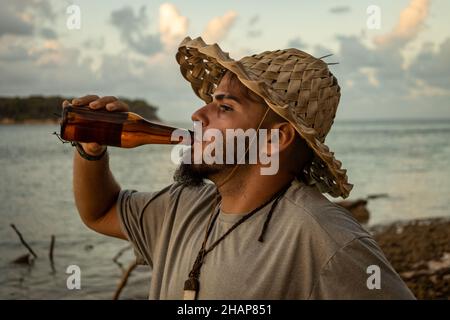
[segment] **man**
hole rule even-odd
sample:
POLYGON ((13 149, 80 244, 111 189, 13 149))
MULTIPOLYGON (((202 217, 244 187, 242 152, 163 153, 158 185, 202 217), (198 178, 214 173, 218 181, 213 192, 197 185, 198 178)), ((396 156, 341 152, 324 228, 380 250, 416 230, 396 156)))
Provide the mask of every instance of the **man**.
MULTIPOLYGON (((299 50, 291 49, 266 52, 234 61, 216 45, 206 45, 200 37, 193 40, 186 38, 180 45, 177 57, 183 76, 190 82, 196 94, 207 103, 192 115, 192 121, 201 121, 204 130, 217 129, 224 133, 226 129, 278 129, 277 146, 271 138, 265 142, 267 155, 277 153, 280 166, 276 174, 263 175, 260 170, 267 164, 183 164, 176 170, 174 183, 157 192, 139 192, 121 189, 109 169, 106 147, 92 143, 80 145, 89 158, 74 152, 74 195, 81 218, 88 227, 103 234, 128 240, 133 244, 138 261, 153 268, 149 299, 410 299, 414 297, 386 259, 375 241, 351 216, 349 212, 329 201, 322 193, 347 198, 352 186, 347 182, 346 173, 324 143, 333 122, 340 95, 339 85, 325 62, 299 50), (214 183, 204 183, 205 178, 214 183)), ((88 105, 93 109, 105 108, 110 111, 128 111, 127 106, 113 97, 86 96, 72 101, 73 105, 88 105)), ((212 142, 196 141, 194 148, 204 149, 212 142)))

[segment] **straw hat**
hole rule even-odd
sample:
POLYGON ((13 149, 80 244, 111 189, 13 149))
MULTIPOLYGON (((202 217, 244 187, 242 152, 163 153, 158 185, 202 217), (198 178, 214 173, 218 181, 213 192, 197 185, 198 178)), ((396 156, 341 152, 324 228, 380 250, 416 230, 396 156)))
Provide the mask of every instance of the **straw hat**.
POLYGON ((212 95, 223 75, 228 70, 234 73, 245 86, 264 99, 270 108, 292 124, 300 135, 314 152, 314 156, 311 162, 304 168, 303 177, 308 184, 315 184, 322 193, 327 193, 334 197, 348 197, 353 185, 348 183, 346 172, 339 160, 335 159, 334 155, 324 143, 327 135, 333 123, 340 97, 340 88, 336 79, 329 70, 327 63, 304 52, 293 48, 284 50, 268 51, 243 58, 238 61, 231 59, 228 53, 222 51, 217 44, 208 45, 200 37, 193 40, 187 36, 179 46, 176 58, 180 66, 182 75, 190 82, 195 93, 207 103, 212 102, 212 95))

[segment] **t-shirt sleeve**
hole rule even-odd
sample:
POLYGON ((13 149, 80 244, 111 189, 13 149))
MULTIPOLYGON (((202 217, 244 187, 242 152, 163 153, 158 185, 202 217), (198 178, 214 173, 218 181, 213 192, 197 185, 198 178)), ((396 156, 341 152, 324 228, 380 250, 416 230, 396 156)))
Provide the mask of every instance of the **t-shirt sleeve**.
POLYGON ((138 264, 148 264, 151 268, 153 264, 153 255, 155 248, 162 226, 170 199, 169 198, 169 192, 170 186, 169 186, 157 192, 138 192, 135 190, 121 190, 119 194, 116 207, 118 214, 120 223, 122 230, 132 245, 134 249, 135 254, 138 264))
POLYGON ((415 299, 414 296, 406 285, 387 260, 381 250, 373 239, 369 237, 365 237, 355 239, 336 252, 323 267, 310 295, 310 299, 415 299))

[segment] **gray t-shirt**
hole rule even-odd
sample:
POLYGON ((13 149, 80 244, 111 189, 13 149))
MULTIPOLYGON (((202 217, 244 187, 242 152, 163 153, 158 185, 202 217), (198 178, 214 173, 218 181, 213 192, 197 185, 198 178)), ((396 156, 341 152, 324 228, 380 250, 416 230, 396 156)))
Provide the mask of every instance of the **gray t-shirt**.
MULTIPOLYGON (((234 230, 211 252, 206 256, 200 275, 200 290, 197 299, 410 299, 414 297, 387 260, 374 240, 345 209, 331 202, 314 187, 295 180, 276 206, 262 242, 258 241, 271 204, 271 202, 234 230), (374 288, 374 278, 369 280, 372 285, 367 286, 369 277, 378 276, 372 271, 368 272, 368 266, 379 266, 380 289, 374 288)), ((138 263, 149 265, 152 269, 149 299, 182 299, 184 283, 188 276, 203 241, 207 222, 215 203, 216 189, 212 184, 194 188, 175 183, 158 192, 151 193, 122 190, 119 195, 117 208, 123 230, 134 247, 138 263)), ((245 214, 227 214, 220 212, 209 237, 207 248, 245 214)))

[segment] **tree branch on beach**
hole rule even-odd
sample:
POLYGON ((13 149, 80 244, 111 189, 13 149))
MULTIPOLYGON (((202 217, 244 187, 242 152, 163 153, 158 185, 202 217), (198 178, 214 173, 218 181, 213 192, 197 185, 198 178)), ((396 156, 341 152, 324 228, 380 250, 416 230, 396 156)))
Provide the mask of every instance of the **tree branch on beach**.
POLYGON ((53 235, 51 235, 51 240, 49 252, 49 258, 53 274, 54 273, 56 272, 54 264, 53 251, 54 253, 55 236, 53 235))
POLYGON ((138 266, 137 261, 135 261, 131 263, 128 268, 124 273, 114 294, 113 299, 114 300, 118 300, 122 291, 126 285, 129 278, 134 269, 138 266))
POLYGON ((10 225, 16 233, 18 236, 21 242, 27 249, 34 258, 35 258, 39 257, 37 255, 24 239, 22 235, 18 230, 14 224, 10 224, 10 225))

